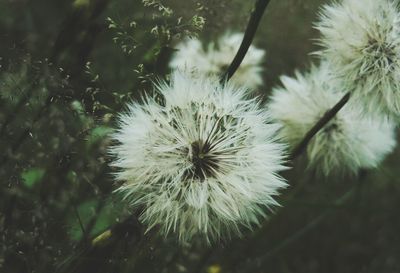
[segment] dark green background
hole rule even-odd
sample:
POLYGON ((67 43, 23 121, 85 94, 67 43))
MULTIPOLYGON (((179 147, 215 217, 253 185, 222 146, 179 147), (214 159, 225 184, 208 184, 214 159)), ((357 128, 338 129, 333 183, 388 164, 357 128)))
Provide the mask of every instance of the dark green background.
MULTIPOLYGON (((135 220, 134 214, 113 190, 112 170, 106 165, 111 159, 107 154, 108 134, 115 125, 115 118, 127 102, 138 98, 144 90, 149 90, 149 79, 168 73, 167 64, 173 45, 183 37, 182 28, 176 32, 181 35, 170 40, 152 35, 149 31, 155 26, 174 25, 179 16, 186 20, 196 14, 206 17, 206 25, 199 35, 204 41, 216 40, 226 30, 244 31, 253 2, 240 0, 162 1, 174 11, 173 17, 165 18, 152 8, 145 8, 139 0, 102 0, 80 1, 83 5, 78 6, 67 0, 0 0, 0 180, 0 272, 14 273, 19 272, 111 272, 193 272, 350 273, 400 273, 400 191, 398 149, 377 169, 366 172, 361 178, 347 177, 318 178, 306 170, 304 159, 297 160, 293 169, 285 174, 292 186, 279 197, 283 207, 276 209, 260 231, 246 233, 244 238, 224 242, 208 247, 196 242, 191 245, 178 246, 173 236, 163 239, 151 233, 143 235, 145 229, 135 220), (128 217, 132 219, 110 239, 94 248, 89 246, 91 238, 128 217), (137 45, 131 54, 124 53, 120 45, 132 46, 137 45), (121 26, 117 29, 109 29, 108 16, 121 26), (343 202, 336 202, 349 190, 352 194, 343 202), (131 21, 137 21, 136 29, 128 26, 131 21), (125 30, 127 35, 117 35, 125 30), (204 7, 198 11, 198 3, 204 7)), ((279 75, 306 69, 313 60, 309 53, 316 49, 314 45, 318 34, 312 27, 319 8, 326 0, 272 0, 258 30, 254 43, 267 51, 264 76, 266 85, 258 92, 266 99, 272 86, 279 83, 279 75)))

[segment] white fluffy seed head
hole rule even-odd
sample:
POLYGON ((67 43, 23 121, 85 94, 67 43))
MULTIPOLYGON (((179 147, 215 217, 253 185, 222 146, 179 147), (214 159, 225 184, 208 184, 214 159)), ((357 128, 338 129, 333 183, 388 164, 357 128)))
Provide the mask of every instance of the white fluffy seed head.
MULTIPOLYGON (((195 75, 199 74, 218 77, 226 71, 237 52, 243 38, 243 33, 227 33, 220 38, 217 43, 210 43, 208 47, 204 48, 201 41, 197 39, 189 39, 184 41, 177 45, 177 50, 170 62, 170 68, 191 71, 195 75)), ((239 85, 243 85, 252 90, 256 89, 263 84, 262 74, 263 70, 262 63, 266 52, 251 45, 242 63, 231 80, 239 85)))
MULTIPOLYGON (((335 117, 316 134, 307 147, 307 156, 310 167, 316 170, 317 174, 326 176, 333 174, 355 173, 361 168, 375 168, 395 146, 394 125, 386 119, 362 115, 362 108, 356 100, 352 100, 339 111, 335 117)), ((313 66, 310 72, 304 75, 297 73, 295 78, 285 77, 280 78, 284 87, 275 88, 269 105, 273 118, 282 125, 281 134, 293 147, 298 144, 317 121, 343 97, 342 86, 340 82, 332 78, 331 72, 328 64, 324 63, 319 67, 313 66)))
POLYGON ((198 235, 203 235, 208 241, 241 233, 242 227, 252 228, 265 214, 265 208, 276 205, 274 198, 279 189, 286 187, 286 183, 277 173, 283 169, 284 146, 278 143, 276 133, 279 126, 269 123, 269 113, 260 109, 255 101, 245 99, 246 90, 238 88, 231 84, 221 85, 217 79, 198 77, 194 79, 179 72, 173 72, 170 84, 163 82, 157 85, 156 95, 146 97, 143 104, 135 103, 131 104, 127 112, 119 117, 120 128, 114 136, 119 144, 110 150, 117 157, 113 165, 119 168, 116 178, 124 183, 118 188, 134 206, 139 206, 145 208, 139 219, 150 227, 159 226, 162 234, 166 235, 171 232, 177 233, 180 241, 185 242, 198 235))
POLYGON ((322 36, 320 42, 323 48, 318 54, 330 61, 336 74, 342 79, 346 89, 352 91, 355 100, 360 100, 364 105, 365 113, 381 113, 395 117, 400 115, 400 17, 397 0, 344 0, 340 3, 335 3, 324 7, 320 15, 320 19, 316 26, 320 31, 322 36))

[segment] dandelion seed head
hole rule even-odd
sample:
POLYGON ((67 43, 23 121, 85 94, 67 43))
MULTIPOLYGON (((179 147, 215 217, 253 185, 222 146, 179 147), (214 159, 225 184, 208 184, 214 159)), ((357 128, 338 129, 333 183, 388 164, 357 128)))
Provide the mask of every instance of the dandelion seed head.
POLYGON ((365 113, 382 113, 393 117, 400 116, 400 17, 397 0, 344 0, 340 3, 336 3, 325 6, 320 15, 320 19, 315 28, 320 30, 322 37, 319 41, 323 48, 319 54, 331 62, 336 75, 343 80, 346 89, 353 92, 353 97, 364 104, 365 113))
MULTIPOLYGON (((171 69, 178 69, 192 71, 194 75, 198 74, 218 77, 226 71, 237 52, 242 41, 243 37, 243 33, 226 33, 215 43, 210 43, 205 49, 199 39, 188 39, 177 45, 177 50, 170 62, 171 69)), ((265 51, 254 46, 250 46, 248 51, 242 63, 231 80, 238 85, 242 85, 252 90, 259 88, 263 83, 262 73, 263 71, 262 63, 265 55, 265 51)))
MULTIPOLYGON (((364 116, 362 108, 356 100, 352 100, 337 113, 335 117, 318 132, 307 146, 307 156, 310 168, 314 169, 318 174, 326 176, 333 174, 355 173, 361 168, 375 168, 395 146, 394 126, 388 119, 384 119, 380 116, 364 116)), ((297 72, 294 78, 285 76, 281 78, 283 86, 274 89, 269 106, 273 118, 282 125, 281 134, 293 147, 298 144, 317 121, 344 96, 341 83, 333 77, 329 65, 323 62, 319 67, 313 66, 310 72, 303 75, 297 72)))
POLYGON ((245 99, 246 91, 231 84, 221 85, 217 79, 201 77, 193 78, 180 72, 173 72, 170 83, 160 82, 154 95, 145 97, 143 104, 131 103, 128 111, 119 118, 120 128, 113 137, 120 143, 110 149, 115 156, 114 165, 120 170, 116 175, 117 179, 124 182, 119 189, 134 206, 140 206, 145 208, 139 219, 150 227, 159 226, 162 234, 166 235, 171 232, 178 234, 179 240, 185 242, 199 235, 210 241, 239 234, 243 228, 250 228, 258 224, 265 215, 265 207, 271 207, 277 204, 273 197, 287 184, 277 173, 284 169, 284 146, 278 143, 276 134, 278 126, 270 123, 268 111, 261 110, 255 100, 245 99))

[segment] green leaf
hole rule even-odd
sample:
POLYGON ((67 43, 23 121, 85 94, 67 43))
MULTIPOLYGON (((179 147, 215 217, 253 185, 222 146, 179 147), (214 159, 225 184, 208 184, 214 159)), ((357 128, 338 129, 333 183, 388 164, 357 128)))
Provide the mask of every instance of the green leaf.
POLYGON ((91 132, 88 139, 88 145, 90 146, 104 138, 111 133, 112 133, 113 129, 109 127, 103 126, 97 126, 99 127, 95 127, 91 132))
POLYGON ((45 171, 44 169, 38 168, 32 168, 22 173, 21 175, 24 185, 29 188, 33 188, 36 183, 40 182, 44 175, 45 171))
POLYGON ((78 216, 74 210, 72 210, 68 219, 69 232, 71 239, 78 241, 82 238, 83 232, 80 222, 81 221, 84 228, 87 228, 89 223, 93 219, 95 219, 95 224, 91 230, 90 235, 91 236, 98 234, 106 229, 116 222, 116 215, 119 215, 121 211, 121 204, 116 204, 110 200, 107 200, 106 204, 100 211, 96 212, 99 202, 98 200, 91 199, 80 204, 77 208, 78 216), (78 214, 80 219, 79 221, 78 214))

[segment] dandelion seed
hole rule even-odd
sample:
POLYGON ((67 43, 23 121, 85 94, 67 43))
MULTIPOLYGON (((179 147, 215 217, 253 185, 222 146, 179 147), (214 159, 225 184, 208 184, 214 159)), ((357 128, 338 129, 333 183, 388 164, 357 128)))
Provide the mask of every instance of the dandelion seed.
MULTIPOLYGON (((194 74, 200 74, 210 76, 220 76, 226 71, 229 66, 231 61, 235 56, 243 38, 243 34, 239 33, 233 34, 226 34, 219 39, 217 43, 210 43, 205 51, 201 42, 197 39, 189 39, 177 45, 177 51, 174 55, 170 63, 171 68, 191 71, 194 74)), ((265 51, 254 46, 250 46, 248 52, 241 65, 236 72, 232 79, 236 84, 245 86, 252 90, 256 89, 263 84, 262 74, 263 70, 262 63, 265 55, 265 51)))
POLYGON ((322 35, 320 42, 323 48, 318 54, 330 61, 336 74, 344 81, 345 88, 352 91, 354 99, 362 102, 366 113, 374 113, 378 112, 395 117, 400 115, 400 16, 397 0, 343 0, 343 3, 335 3, 324 7, 320 15, 320 21, 315 25, 322 35))
MULTIPOLYGON (((342 174, 347 172, 355 173, 361 168, 375 168, 395 146, 394 127, 392 123, 379 117, 366 116, 362 114, 362 108, 356 100, 352 100, 340 110, 332 120, 316 134, 307 147, 307 155, 310 167, 314 169, 320 174, 328 176, 333 173, 342 174)), ((283 87, 275 88, 269 106, 273 118, 282 125, 281 134, 292 146, 298 144, 317 121, 340 100, 343 95, 341 83, 332 77, 329 65, 324 63, 319 67, 313 66, 310 72, 304 75, 297 73, 295 78, 281 77, 283 87)))
POLYGON ((270 124, 268 111, 260 110, 255 100, 245 100, 246 90, 236 87, 229 83, 221 85, 217 79, 199 77, 193 78, 176 71, 172 76, 170 85, 164 82, 158 84, 155 95, 145 97, 143 104, 135 103, 131 104, 127 113, 120 116, 120 128, 113 137, 120 143, 110 150, 117 157, 113 165, 121 169, 116 178, 125 183, 117 190, 123 192, 132 205, 145 207, 139 219, 147 225, 149 229, 158 225, 162 234, 177 233, 181 242, 189 241, 192 237, 201 235, 209 241, 241 233, 243 227, 250 228, 258 224, 260 219, 265 217, 265 207, 271 207, 277 204, 273 197, 277 194, 279 189, 286 187, 286 183, 277 173, 284 169, 284 146, 278 143, 276 135, 278 125, 270 124))

